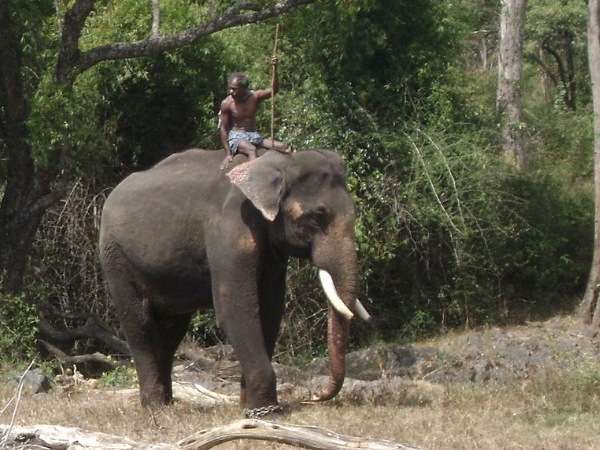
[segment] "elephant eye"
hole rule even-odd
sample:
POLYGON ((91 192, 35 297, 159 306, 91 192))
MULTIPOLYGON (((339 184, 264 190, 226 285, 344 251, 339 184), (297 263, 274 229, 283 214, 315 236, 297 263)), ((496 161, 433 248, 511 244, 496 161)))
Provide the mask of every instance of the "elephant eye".
POLYGON ((304 214, 303 218, 305 222, 308 227, 314 230, 319 230, 323 232, 326 230, 328 222, 328 213, 327 209, 323 205, 308 211, 304 214))

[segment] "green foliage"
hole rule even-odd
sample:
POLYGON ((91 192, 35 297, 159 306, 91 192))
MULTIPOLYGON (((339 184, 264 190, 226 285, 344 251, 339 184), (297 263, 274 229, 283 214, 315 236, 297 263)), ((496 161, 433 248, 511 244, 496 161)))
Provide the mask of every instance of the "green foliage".
POLYGON ((218 41, 208 38, 201 44, 156 57, 120 65, 116 67, 105 68, 105 76, 115 75, 106 90, 111 103, 111 113, 116 120, 116 133, 118 144, 116 155, 118 164, 137 169, 147 168, 172 153, 192 147, 216 148, 217 109, 220 102, 218 93, 225 90, 227 74, 222 61, 223 47, 218 41))
POLYGON ((216 325, 216 316, 214 310, 209 310, 205 311, 202 311, 194 315, 192 319, 190 328, 192 338, 200 345, 205 347, 220 344, 225 340, 223 333, 216 325))
POLYGON ((567 311, 570 305, 562 299, 571 297, 582 290, 586 280, 592 248, 590 244, 593 240, 593 205, 590 191, 573 189, 562 177, 562 171, 547 170, 543 172, 531 172, 507 179, 504 186, 518 196, 510 209, 507 219, 515 239, 505 242, 506 257, 502 261, 504 285, 510 289, 504 295, 515 302, 522 298, 535 303, 531 308, 540 311, 552 309, 555 300, 562 300, 567 311))
POLYGON ((37 325, 38 319, 35 306, 25 302, 21 297, 4 294, 0 294, 0 354, 3 363, 10 363, 25 360, 31 360, 36 352, 37 325))
POLYGON ((536 134, 531 140, 530 158, 530 171, 545 171, 549 169, 557 172, 557 176, 572 179, 579 185, 590 190, 593 177, 593 126, 592 115, 587 111, 568 111, 563 108, 554 107, 549 111, 535 110, 535 116, 530 121, 530 129, 536 134))
POLYGON ((278 360, 283 361, 291 360, 300 361, 308 361, 326 351, 327 343, 327 304, 316 275, 316 270, 309 264, 303 261, 291 260, 288 271, 288 288, 284 320, 281 327, 281 336, 277 343, 276 352, 278 360))
POLYGON ((338 109, 334 113, 345 116, 344 100, 347 95, 355 96, 357 102, 369 111, 377 111, 378 120, 396 126, 408 115, 414 112, 415 103, 420 103, 429 94, 433 81, 443 74, 454 53, 451 23, 445 27, 436 25, 443 21, 444 8, 436 2, 420 2, 417 9, 411 1, 383 0, 366 4, 362 2, 350 2, 355 7, 346 9, 346 2, 328 0, 294 12, 285 18, 282 25, 287 41, 282 42, 281 48, 284 57, 289 47, 294 71, 289 76, 296 87, 307 83, 325 90, 335 100, 338 109))
POLYGON ((43 80, 31 101, 32 111, 29 118, 28 125, 30 132, 30 143, 33 149, 33 156, 41 169, 54 168, 69 169, 69 173, 75 176, 94 174, 114 149, 114 121, 107 120, 101 114, 107 107, 106 99, 103 90, 97 85, 103 81, 95 77, 95 73, 91 71, 79 77, 78 82, 69 88, 55 83, 48 77, 43 80))
POLYGON ((100 380, 101 385, 105 387, 113 387, 134 389, 138 387, 138 381, 135 369, 132 364, 128 366, 122 365, 108 372, 104 372, 101 377, 100 380))
POLYGON ((571 110, 575 110, 587 104, 591 99, 587 58, 587 3, 576 0, 543 0, 528 3, 524 32, 524 56, 531 64, 530 68, 524 72, 525 84, 524 94, 535 96, 533 104, 556 103, 571 110))
POLYGON ((343 148, 348 168, 349 183, 357 201, 358 220, 356 232, 360 255, 362 283, 367 302, 377 321, 380 334, 384 339, 397 338, 409 339, 435 331, 440 325, 452 327, 511 321, 559 310, 567 311, 574 306, 568 299, 577 298, 587 275, 592 239, 593 212, 590 188, 565 175, 570 170, 563 164, 548 166, 546 170, 515 173, 498 160, 491 151, 487 133, 460 125, 450 128, 422 127, 418 124, 405 124, 406 131, 403 136, 366 125, 368 115, 362 112, 364 134, 348 133, 349 141, 343 148))

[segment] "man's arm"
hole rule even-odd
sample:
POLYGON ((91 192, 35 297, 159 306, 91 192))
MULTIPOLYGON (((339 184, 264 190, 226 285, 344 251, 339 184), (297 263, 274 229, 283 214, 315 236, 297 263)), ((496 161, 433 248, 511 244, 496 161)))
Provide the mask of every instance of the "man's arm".
POLYGON ((231 153, 229 144, 228 139, 229 130, 231 129, 231 120, 230 111, 229 98, 224 100, 221 104, 220 116, 220 136, 223 149, 225 153, 225 157, 220 167, 222 170, 226 168, 233 159, 233 155, 231 153))
POLYGON ((231 127, 231 121, 228 102, 226 98, 221 104, 220 117, 220 135, 222 146, 225 151, 226 155, 230 155, 230 149, 228 141, 228 134, 231 127))
POLYGON ((270 88, 262 90, 258 90, 254 92, 256 96, 260 101, 271 98, 271 96, 276 95, 279 91, 279 82, 277 70, 278 60, 277 56, 273 56, 270 63, 272 67, 273 73, 272 85, 270 88))

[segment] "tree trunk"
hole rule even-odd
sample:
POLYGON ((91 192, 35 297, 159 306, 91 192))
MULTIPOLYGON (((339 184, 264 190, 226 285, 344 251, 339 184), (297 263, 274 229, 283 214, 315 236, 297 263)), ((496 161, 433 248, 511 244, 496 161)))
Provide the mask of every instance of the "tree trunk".
POLYGON ((600 324, 600 303, 598 299, 600 284, 600 0, 590 0, 588 6, 588 58, 592 86, 594 121, 594 173, 595 227, 593 260, 587 287, 579 312, 584 322, 590 323, 597 328, 600 324))
POLYGON ((6 178, 0 211, 0 275, 4 277, 0 288, 5 292, 15 293, 20 291, 22 286, 22 277, 36 232, 47 207, 54 202, 56 197, 50 196, 50 185, 47 178, 37 178, 28 137, 26 122, 29 116, 29 105, 25 95, 21 72, 20 35, 15 31, 17 27, 13 24, 9 1, 2 1, 0 5, 0 59, 2 66, 0 73, 0 96, 3 100, 0 131, 0 137, 7 149, 6 178))
POLYGON ((499 73, 497 96, 497 115, 501 125, 502 145, 506 159, 520 169, 525 168, 526 158, 524 144, 524 134, 522 124, 522 109, 520 87, 522 68, 522 39, 521 32, 525 15, 526 0, 501 0, 502 6, 500 25, 499 73))

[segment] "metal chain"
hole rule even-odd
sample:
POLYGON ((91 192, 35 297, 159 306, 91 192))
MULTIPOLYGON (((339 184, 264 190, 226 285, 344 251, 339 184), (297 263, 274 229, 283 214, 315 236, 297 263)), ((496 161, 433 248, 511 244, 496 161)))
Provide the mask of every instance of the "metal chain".
POLYGON ((280 412, 284 409, 279 405, 272 405, 268 406, 251 409, 245 409, 243 412, 246 418, 253 419, 258 419, 266 415, 270 414, 274 412, 280 412))

